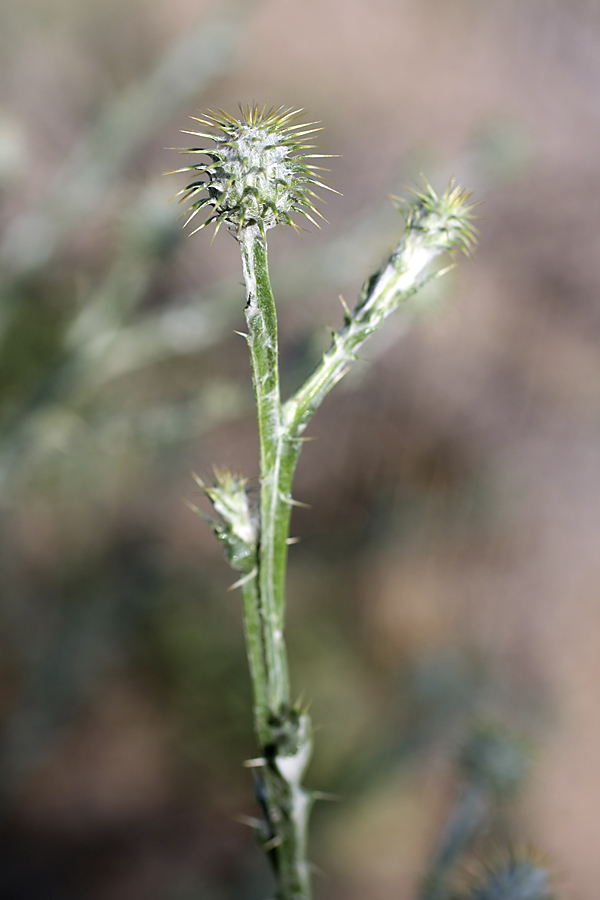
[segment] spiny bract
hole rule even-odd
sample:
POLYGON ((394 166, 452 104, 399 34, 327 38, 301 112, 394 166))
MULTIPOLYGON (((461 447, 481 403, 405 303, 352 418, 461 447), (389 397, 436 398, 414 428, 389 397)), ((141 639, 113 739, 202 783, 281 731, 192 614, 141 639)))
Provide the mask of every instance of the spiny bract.
POLYGON ((263 232, 279 224, 288 224, 298 228, 291 218, 292 212, 300 213, 316 225, 312 214, 323 217, 312 201, 321 199, 311 190, 313 185, 334 190, 316 179, 315 173, 322 167, 312 165, 311 159, 324 158, 324 154, 306 153, 316 146, 302 142, 306 136, 320 130, 315 123, 298 123, 302 110, 278 108, 268 110, 254 105, 245 109, 240 106, 241 119, 237 120, 223 110, 192 118, 216 133, 188 131, 184 133, 212 140, 213 148, 186 148, 179 152, 208 156, 210 162, 194 164, 174 171, 194 171, 205 177, 192 182, 179 192, 182 203, 191 200, 186 226, 203 208, 213 207, 214 213, 191 234, 214 222, 216 233, 225 221, 238 233, 244 226, 255 225, 263 232))

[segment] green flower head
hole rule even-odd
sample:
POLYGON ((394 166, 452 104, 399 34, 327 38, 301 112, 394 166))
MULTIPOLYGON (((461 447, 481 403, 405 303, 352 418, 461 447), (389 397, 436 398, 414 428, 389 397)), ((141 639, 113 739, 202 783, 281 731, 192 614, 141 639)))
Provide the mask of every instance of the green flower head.
POLYGON ((240 106, 241 117, 237 120, 224 111, 193 118, 211 132, 187 131, 182 132, 213 141, 214 147, 181 149, 181 153, 198 154, 210 160, 191 165, 175 171, 190 171, 201 176, 179 192, 182 202, 191 201, 186 225, 204 208, 212 208, 213 212, 195 231, 213 223, 216 231, 226 222, 236 234, 245 226, 256 225, 263 232, 279 224, 288 224, 297 229, 291 215, 298 212, 319 227, 313 216, 323 217, 312 200, 321 200, 313 191, 313 186, 333 190, 317 179, 316 173, 320 168, 311 161, 325 155, 311 152, 316 145, 304 142, 307 136, 319 130, 316 123, 298 123, 302 110, 252 106, 244 109, 240 106))

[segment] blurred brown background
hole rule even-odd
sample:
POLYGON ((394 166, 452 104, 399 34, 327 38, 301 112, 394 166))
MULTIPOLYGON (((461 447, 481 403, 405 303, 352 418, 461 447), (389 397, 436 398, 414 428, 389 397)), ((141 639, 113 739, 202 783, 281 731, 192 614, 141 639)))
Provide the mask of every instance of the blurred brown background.
POLYGON ((514 839, 548 855, 561 892, 584 900, 595 895, 600 873, 597 831, 600 800, 600 168, 600 6, 591 0, 227 0, 213 3, 187 0, 5 0, 0 7, 0 558, 0 716, 0 897, 93 900, 221 900, 266 897, 267 871, 237 813, 253 814, 250 778, 239 762, 254 752, 239 597, 225 592, 231 576, 210 533, 181 503, 196 496, 190 469, 208 477, 213 462, 256 474, 256 440, 245 346, 232 332, 243 324, 238 249, 228 235, 185 237, 168 198, 183 184, 160 174, 178 165, 179 132, 197 108, 235 109, 239 101, 301 106, 326 125, 323 142, 333 154, 331 182, 344 196, 330 196, 323 233, 276 233, 270 241, 274 288, 280 303, 283 382, 289 391, 314 363, 340 318, 339 292, 349 301, 399 237, 402 222, 385 198, 425 174, 439 190, 453 174, 482 200, 479 249, 423 299, 423 312, 409 330, 400 319, 368 347, 367 357, 318 413, 299 470, 296 495, 313 509, 295 513, 294 532, 303 539, 291 554, 289 634, 296 690, 309 700, 319 730, 310 783, 344 798, 316 810, 312 854, 327 876, 316 881, 319 898, 411 898, 457 789, 453 760, 463 734, 480 718, 506 723, 532 746, 531 772, 511 813, 514 839))

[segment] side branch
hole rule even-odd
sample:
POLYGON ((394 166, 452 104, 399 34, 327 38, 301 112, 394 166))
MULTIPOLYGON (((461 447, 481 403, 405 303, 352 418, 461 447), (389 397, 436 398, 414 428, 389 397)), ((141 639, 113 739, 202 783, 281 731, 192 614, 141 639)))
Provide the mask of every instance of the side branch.
POLYGON ((344 329, 334 335, 333 343, 314 372, 283 407, 283 421, 290 441, 301 435, 312 416, 330 391, 345 374, 349 366, 356 358, 356 353, 368 337, 380 328, 387 317, 429 280, 429 276, 423 274, 430 262, 442 252, 460 249, 467 253, 474 238, 474 230, 470 224, 472 207, 467 202, 469 195, 451 183, 445 193, 439 197, 428 184, 425 193, 416 195, 416 201, 409 206, 405 231, 402 240, 386 263, 365 283, 354 311, 345 313, 344 329))
MULTIPOLYGON (((306 711, 291 702, 284 632, 284 595, 293 476, 302 446, 302 431, 327 394, 343 375, 363 343, 407 297, 416 292, 429 277, 423 273, 430 262, 444 250, 467 249, 473 238, 466 193, 452 185, 439 197, 429 186, 409 207, 404 235, 394 253, 364 286, 354 310, 346 313, 345 323, 314 373, 282 408, 280 398, 276 313, 268 272, 264 222, 254 219, 236 221, 247 294, 245 313, 258 420, 260 452, 260 502, 257 510, 249 503, 245 480, 226 471, 215 471, 216 483, 210 488, 202 485, 220 519, 209 523, 224 546, 229 563, 242 574, 235 586, 242 588, 247 647, 254 692, 255 723, 261 756, 253 762, 257 796, 265 818, 256 828, 259 841, 272 862, 278 885, 278 900, 310 900, 310 869, 307 859, 307 823, 314 796, 301 785, 312 751, 311 723, 306 711)), ((260 113, 248 112, 252 122, 260 113)))

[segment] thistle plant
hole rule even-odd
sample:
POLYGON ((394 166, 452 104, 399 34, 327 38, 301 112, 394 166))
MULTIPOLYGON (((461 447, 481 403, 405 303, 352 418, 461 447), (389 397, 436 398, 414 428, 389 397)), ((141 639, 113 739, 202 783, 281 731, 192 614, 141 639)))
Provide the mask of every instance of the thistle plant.
POLYGON ((225 224, 239 244, 246 291, 245 318, 257 412, 260 456, 260 491, 257 505, 252 504, 244 478, 218 469, 212 486, 199 481, 219 518, 205 517, 224 548, 227 561, 240 574, 234 585, 241 588, 248 658, 253 689, 254 719, 259 754, 247 764, 255 770, 257 796, 264 816, 254 822, 258 840, 272 862, 280 900, 307 900, 310 896, 310 866, 307 856, 307 830, 309 814, 315 795, 301 785, 312 751, 311 721, 306 710, 292 698, 284 636, 285 614, 285 582, 291 510, 297 502, 292 495, 293 476, 305 438, 304 431, 325 397, 345 374, 365 340, 414 293, 448 269, 431 272, 430 263, 441 254, 454 251, 468 252, 475 239, 469 193, 453 183, 439 196, 428 183, 400 208, 406 220, 398 246, 364 285, 353 310, 344 305, 344 323, 312 374, 285 403, 280 396, 276 308, 269 280, 266 232, 278 224, 300 229, 296 218, 302 216, 316 225, 321 216, 317 189, 333 190, 321 180, 321 167, 314 162, 323 156, 309 137, 319 130, 316 123, 301 124, 301 110, 252 106, 242 110, 238 119, 222 111, 195 118, 203 130, 185 132, 211 144, 182 149, 200 160, 175 171, 192 173, 193 179, 178 195, 189 206, 186 223, 194 222, 194 232, 213 224, 215 233, 225 224), (199 224, 196 217, 206 209, 210 215, 199 224))

